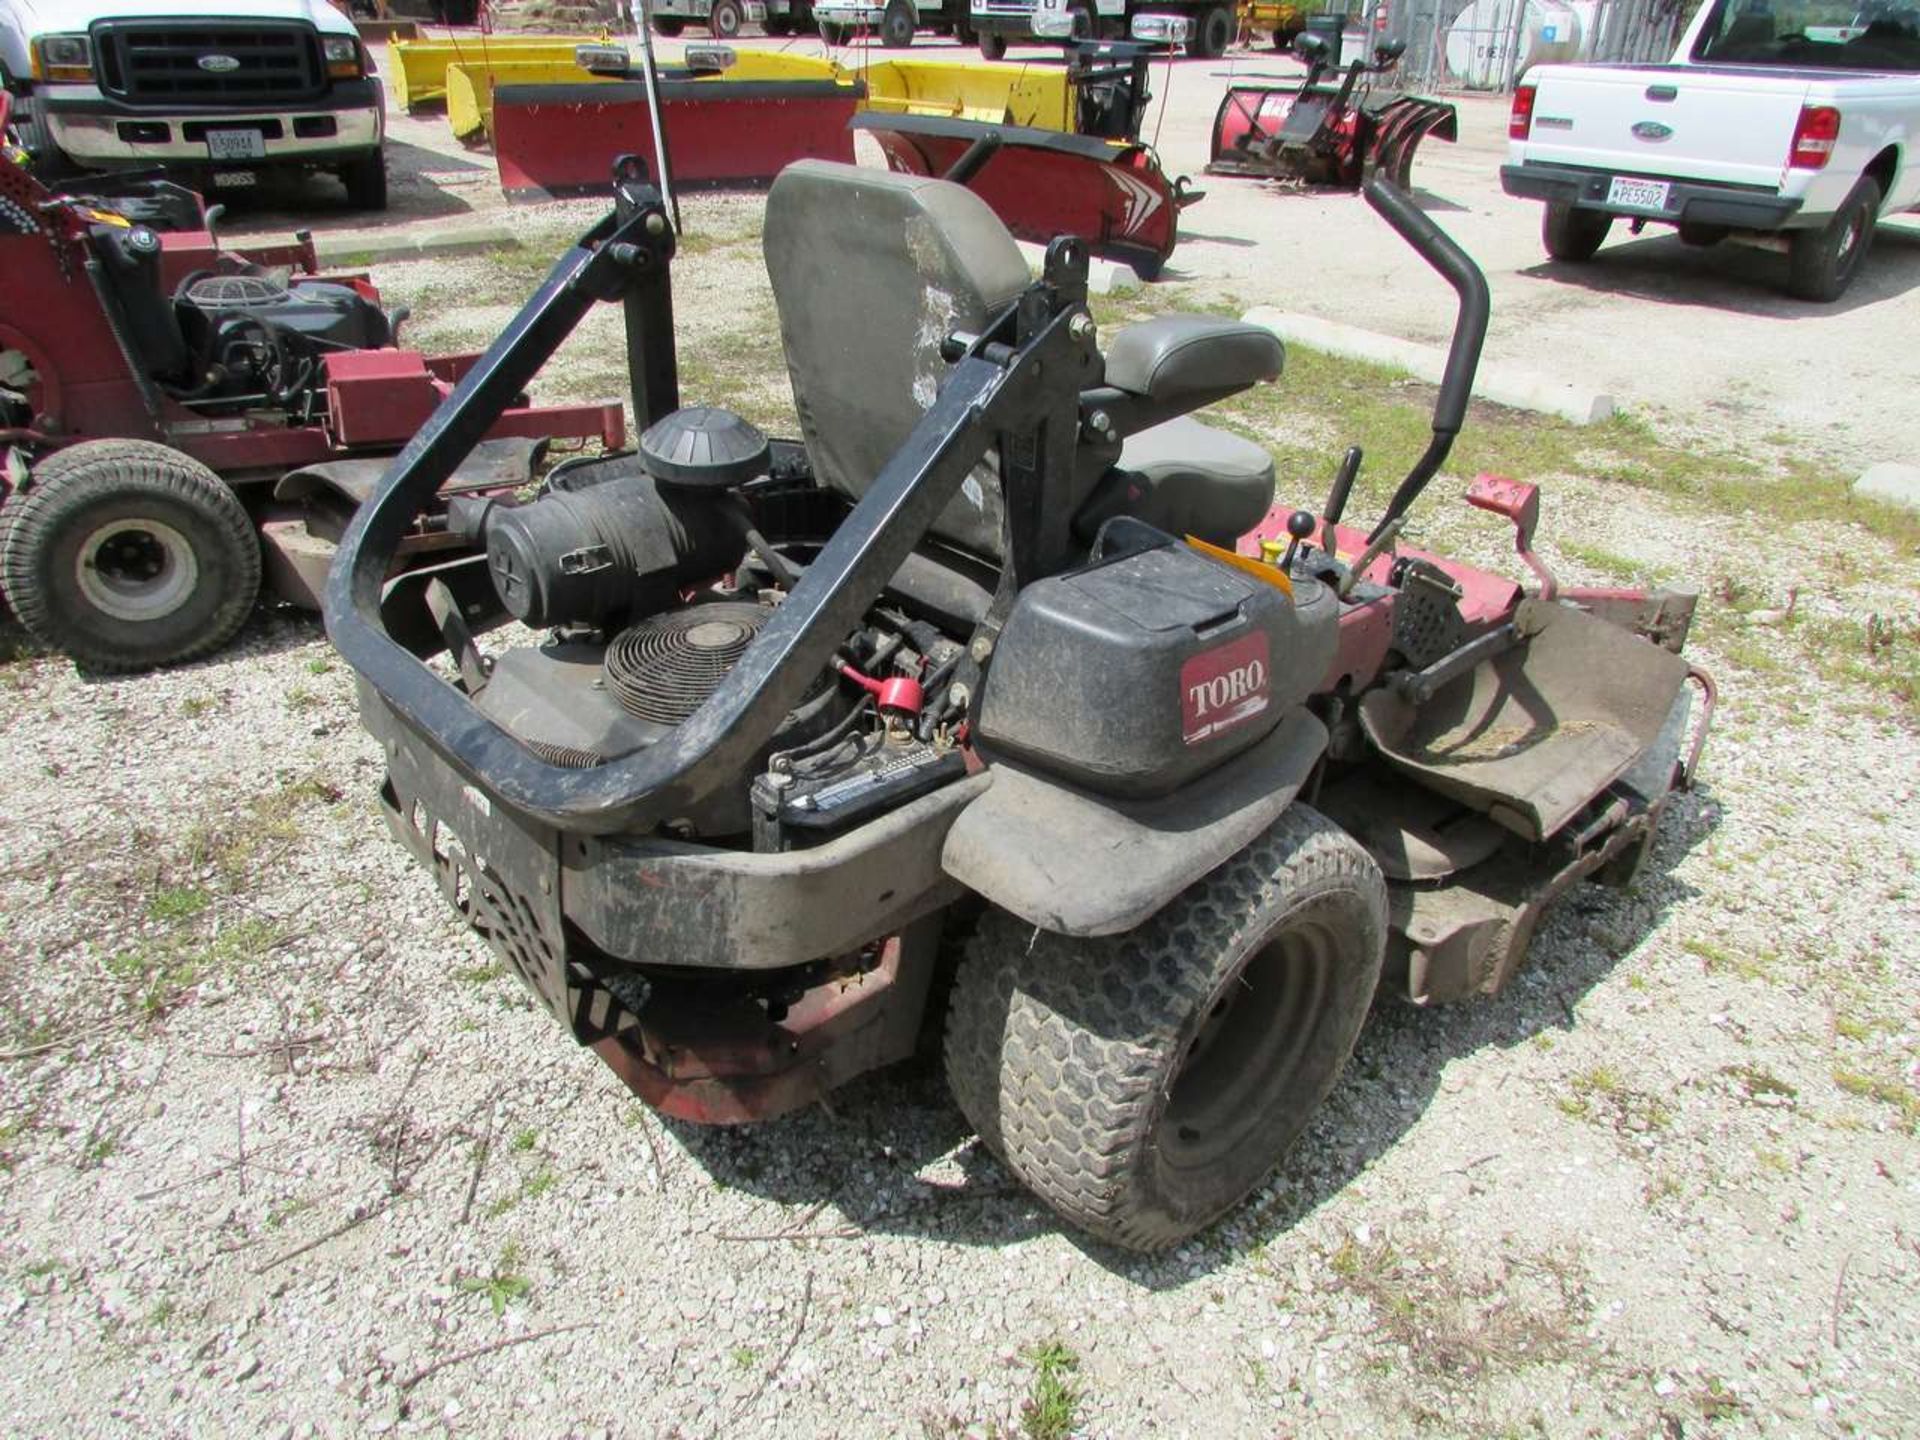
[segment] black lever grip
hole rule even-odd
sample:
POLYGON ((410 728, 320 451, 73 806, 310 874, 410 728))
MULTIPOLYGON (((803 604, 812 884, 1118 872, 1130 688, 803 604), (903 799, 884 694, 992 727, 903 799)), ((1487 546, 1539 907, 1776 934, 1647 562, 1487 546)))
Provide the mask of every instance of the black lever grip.
POLYGON ((1490 317, 1490 292, 1483 272, 1458 243, 1416 206, 1408 192, 1378 174, 1363 187, 1367 202, 1456 292, 1460 303, 1432 427, 1437 433, 1457 434, 1463 424, 1490 317))
POLYGON ((1366 202, 1459 294, 1459 309, 1432 423, 1433 439, 1401 483, 1369 538, 1378 538, 1392 521, 1404 514, 1442 464, 1464 422, 1490 315, 1490 294, 1483 272, 1459 245, 1416 206, 1407 192, 1378 174, 1364 184, 1366 202))

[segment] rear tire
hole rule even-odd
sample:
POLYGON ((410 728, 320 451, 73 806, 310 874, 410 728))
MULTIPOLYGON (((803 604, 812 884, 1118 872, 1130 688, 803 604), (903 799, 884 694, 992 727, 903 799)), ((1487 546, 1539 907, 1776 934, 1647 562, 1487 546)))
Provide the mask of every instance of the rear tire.
POLYGON ((34 469, 31 489, 11 499, 0 574, 17 617, 34 638, 97 671, 134 671, 184 661, 218 650, 237 632, 252 610, 261 582, 260 550, 253 523, 233 491, 208 468, 178 451, 148 441, 99 439, 58 451, 34 469))
POLYGON ((1849 286, 1870 249, 1882 197, 1878 183, 1870 176, 1861 178, 1827 226, 1814 230, 1793 231, 1789 239, 1788 292, 1797 299, 1826 304, 1838 299, 1849 286))
POLYGON ((677 38, 683 34, 684 22, 681 18, 663 17, 655 17, 651 23, 655 34, 663 38, 677 38))
POLYGON ((1367 1015, 1379 979, 1387 930, 1386 886, 1376 863, 1351 837, 1316 812, 1297 804, 1239 854, 1185 891, 1134 932, 1098 940, 1051 935, 997 910, 982 918, 957 975, 945 1043, 947 1075, 957 1103, 991 1150, 1062 1217, 1100 1239, 1133 1250, 1158 1251, 1179 1243, 1243 1199, 1280 1160, 1342 1071, 1367 1015))
POLYGON ((1202 59, 1214 59, 1224 55, 1235 35, 1235 23, 1232 9, 1225 6, 1215 6, 1202 12, 1198 17, 1193 35, 1186 44, 1189 56, 1202 59))
POLYGON ((744 26, 744 12, 738 0, 715 0, 710 12, 708 26, 712 38, 718 41, 731 41, 739 36, 744 26))
POLYGON ((1005 58, 1008 46, 1007 38, 1003 33, 979 32, 977 41, 979 52, 983 58, 989 61, 997 61, 1005 58))
POLYGON ((913 5, 907 0, 891 0, 884 10, 878 29, 882 47, 893 49, 903 49, 912 46, 917 25, 917 17, 913 5))
POLYGON ((358 211, 385 211, 388 205, 388 185, 383 151, 375 149, 355 158, 340 167, 338 174, 346 189, 349 206, 358 211))
POLYGON ((1546 206, 1542 224, 1542 241, 1548 255, 1556 261, 1575 263, 1590 261, 1606 238, 1611 228, 1612 217, 1602 212, 1578 209, 1570 205, 1550 203, 1546 206))

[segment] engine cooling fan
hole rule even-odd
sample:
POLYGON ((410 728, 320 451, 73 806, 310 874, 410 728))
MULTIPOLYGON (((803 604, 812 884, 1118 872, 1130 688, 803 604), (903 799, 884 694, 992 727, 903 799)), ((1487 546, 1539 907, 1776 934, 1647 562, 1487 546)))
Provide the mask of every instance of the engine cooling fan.
POLYGON ((747 648, 771 612, 767 607, 747 602, 718 601, 651 616, 621 632, 607 648, 604 665, 608 683, 625 709, 639 718, 661 724, 677 724, 687 719, 713 692, 747 648))

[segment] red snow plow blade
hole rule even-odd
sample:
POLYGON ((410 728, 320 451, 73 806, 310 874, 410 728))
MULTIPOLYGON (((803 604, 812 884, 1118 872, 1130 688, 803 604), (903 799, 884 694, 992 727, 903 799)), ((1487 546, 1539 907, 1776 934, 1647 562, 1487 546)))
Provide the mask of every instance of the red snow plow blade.
MULTIPOLYGON (((825 80, 729 81, 662 79, 659 84, 664 129, 675 189, 767 186, 784 166, 806 157, 853 162, 853 146, 847 127, 864 87, 825 80)), ((620 154, 642 154, 655 174, 659 174, 645 85, 638 80, 592 84, 505 85, 494 91, 494 146, 502 189, 509 200, 526 201, 604 193, 613 160, 620 154)))
POLYGON ((1228 89, 1215 116, 1208 173, 1279 179, 1295 179, 1356 190, 1376 172, 1402 188, 1410 187, 1414 154, 1421 140, 1430 133, 1450 142, 1457 138, 1457 115, 1451 103, 1408 95, 1358 103, 1341 115, 1325 115, 1326 96, 1296 87, 1237 85, 1228 89))
POLYGON ((959 179, 981 196, 1016 237, 1043 244, 1060 235, 1080 236, 1094 254, 1130 265, 1143 280, 1156 280, 1177 242, 1179 209, 1201 198, 1201 192, 1188 190, 1184 179, 1168 181, 1152 148, 1142 143, 949 118, 866 112, 854 117, 852 127, 873 134, 894 171, 959 179), (988 157, 964 175, 948 174, 979 141, 995 146, 988 157))

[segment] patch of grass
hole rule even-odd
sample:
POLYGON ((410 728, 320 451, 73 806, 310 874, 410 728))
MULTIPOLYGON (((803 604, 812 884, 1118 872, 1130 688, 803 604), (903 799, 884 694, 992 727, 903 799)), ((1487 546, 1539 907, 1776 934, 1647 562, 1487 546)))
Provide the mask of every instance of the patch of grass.
POLYGON ((1718 1376, 1709 1376, 1691 1394, 1690 1399, 1705 1421, 1712 1423, 1732 1420, 1745 1413, 1747 1408, 1736 1393, 1718 1376))
POLYGON ((150 900, 146 911, 150 919, 165 923, 181 921, 196 916, 207 908, 212 901, 205 891, 196 887, 163 887, 150 900))
POLYGON ((509 1304, 523 1299, 532 1292, 532 1283, 515 1268, 521 1263, 521 1250, 517 1242, 509 1241, 503 1248, 499 1257, 486 1276, 463 1276, 456 1279, 456 1288, 463 1293, 482 1295, 487 1299, 496 1316, 503 1315, 509 1304))
POLYGON ((1564 1114, 1626 1132, 1649 1132, 1667 1129, 1672 1123, 1672 1110, 1662 1098, 1632 1089, 1612 1067, 1601 1065, 1572 1076, 1567 1094, 1557 1097, 1556 1105, 1564 1114))
POLYGON ((306 665, 306 672, 312 675, 321 676, 331 673, 334 667, 333 662, 325 656, 318 656, 309 660, 306 665))
POLYGON ((519 1130, 510 1138, 509 1147, 512 1151, 524 1153, 532 1150, 538 1142, 538 1132, 530 1126, 519 1130))
POLYGON ((1079 1357, 1061 1341, 1054 1339, 1028 1350, 1025 1357, 1033 1369, 1026 1398, 1020 1412, 1021 1431, 1031 1440, 1065 1440, 1074 1430, 1083 1393, 1076 1381, 1080 1366, 1079 1357))
POLYGON ((489 962, 483 964, 460 967, 453 970, 453 977, 457 982, 477 986, 484 985, 503 976, 507 972, 499 962, 489 962))
POLYGON ((1771 1097, 1790 1101, 1797 1098, 1798 1093, 1795 1087, 1780 1079, 1764 1067, 1754 1064, 1741 1063, 1722 1067, 1720 1073, 1728 1077, 1752 1099, 1771 1097))
POLYGON ((1920 1134, 1920 1096, 1912 1087, 1897 1081, 1845 1068, 1835 1068, 1832 1073, 1833 1082, 1850 1095, 1871 1100, 1894 1109, 1909 1130, 1920 1134))
POLYGON ((753 1368, 758 1358, 758 1353, 754 1348, 742 1345, 734 1347, 729 1353, 732 1361, 737 1368, 744 1370, 753 1368))
POLYGON ((306 776, 253 798, 236 812, 199 823, 189 833, 177 863, 187 870, 217 869, 229 885, 247 882, 254 865, 301 838, 299 811, 313 804, 336 805, 345 794, 337 785, 318 776, 306 776))
POLYGON ((1703 969, 1707 974, 1729 974, 1744 980, 1775 983, 1777 979, 1774 967, 1779 958, 1774 952, 1742 953, 1708 940, 1691 938, 1681 941, 1681 949, 1701 960, 1703 969))
POLYGON ((182 715, 190 719, 200 718, 218 708, 220 701, 215 696, 195 695, 186 697, 181 701, 180 708, 182 715))
MULTIPOLYGON (((1350 1236, 1325 1259, 1341 1286, 1363 1300, 1374 1315, 1377 1333, 1411 1360, 1415 1373, 1447 1390, 1459 1390, 1491 1374, 1570 1358, 1583 1347, 1580 1335, 1590 1306, 1578 1266, 1565 1257, 1548 1255, 1508 1260, 1503 1279, 1465 1273, 1435 1245, 1399 1247, 1383 1237, 1363 1241, 1350 1236)), ((1395 1373, 1405 1370, 1395 1355, 1384 1360, 1395 1373)))
POLYGON ((179 934, 112 956, 104 963, 108 973, 123 983, 132 1002, 151 1019, 175 1009, 203 979, 258 959, 284 941, 285 933, 272 922, 253 916, 223 926, 203 941, 179 934))

